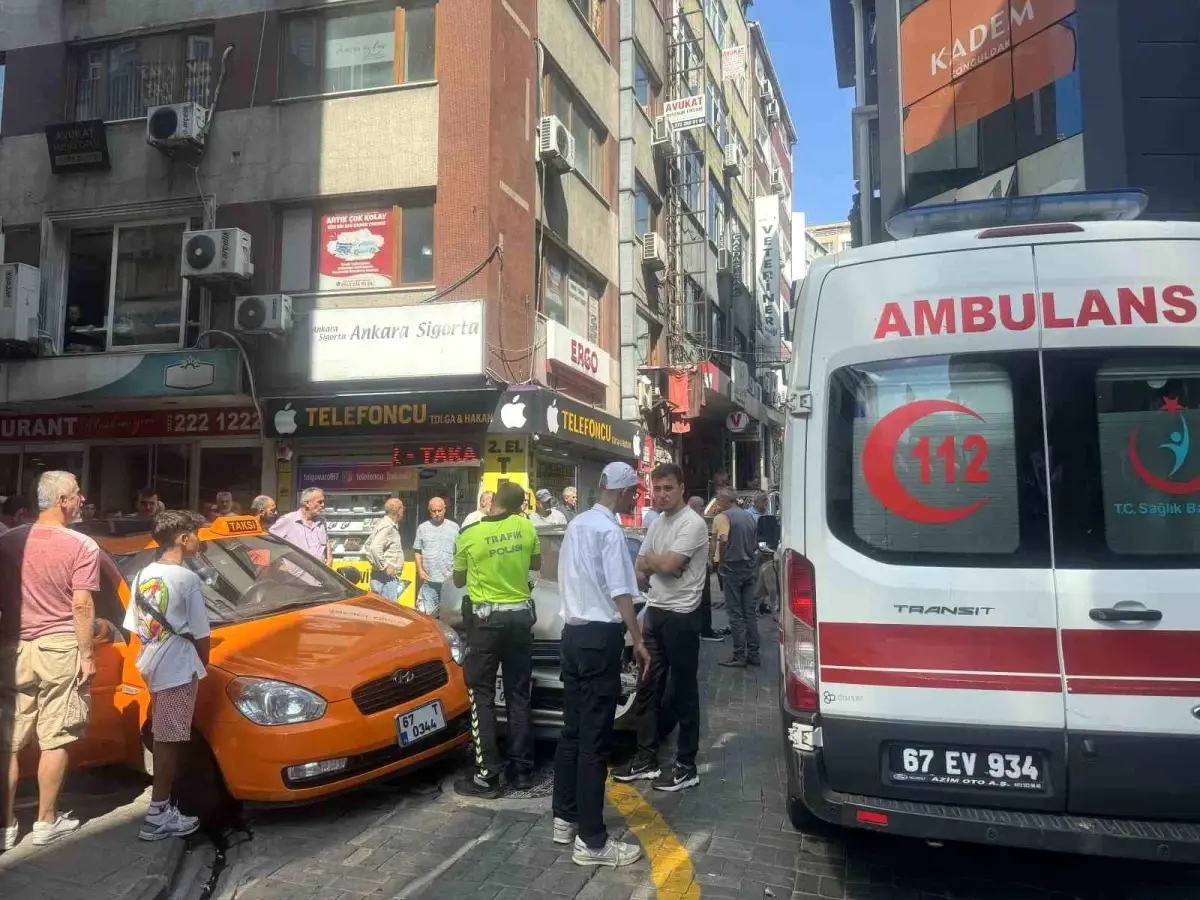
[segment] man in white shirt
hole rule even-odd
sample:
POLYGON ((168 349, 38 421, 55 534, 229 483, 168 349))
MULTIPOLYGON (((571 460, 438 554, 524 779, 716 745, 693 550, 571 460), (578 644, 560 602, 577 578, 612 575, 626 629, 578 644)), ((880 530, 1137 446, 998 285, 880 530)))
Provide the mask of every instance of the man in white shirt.
POLYGON ((158 546, 158 557, 135 574, 130 586, 133 595, 123 626, 138 635, 141 646, 135 663, 150 692, 154 766, 154 776, 149 810, 138 836, 150 842, 190 834, 200 827, 197 818, 183 815, 171 801, 172 786, 184 746, 189 742, 199 679, 206 677, 211 643, 201 580, 183 561, 197 555, 200 545, 196 532, 201 518, 190 512, 170 510, 158 514, 154 520, 153 537, 158 546))
POLYGON ((548 489, 542 488, 535 493, 536 509, 529 516, 531 523, 537 528, 566 525, 568 520, 562 511, 553 507, 553 495, 548 489))
POLYGON ((676 463, 663 463, 650 472, 655 505, 660 514, 648 530, 637 561, 637 572, 649 580, 649 599, 645 622, 645 641, 652 658, 650 673, 639 687, 634 709, 638 720, 638 753, 632 761, 612 772, 616 781, 654 780, 653 788, 673 793, 700 784, 696 761, 699 739, 699 697, 697 676, 701 625, 700 601, 708 569, 709 534, 703 518, 684 502, 683 472, 676 463), (678 722, 679 733, 676 762, 665 771, 660 770, 657 758, 660 737, 659 718, 669 676, 673 684, 667 718, 678 722))
POLYGON ((564 726, 559 738, 555 763, 553 841, 560 844, 573 843, 573 862, 583 866, 628 866, 641 856, 640 847, 610 839, 603 822, 607 760, 620 685, 621 661, 624 644, 622 621, 630 633, 640 674, 644 672, 650 658, 643 642, 632 600, 641 593, 617 516, 631 513, 636 499, 638 480, 636 472, 626 463, 612 463, 604 468, 600 482, 600 500, 593 508, 576 516, 569 524, 560 549, 558 579, 563 602, 562 677, 564 688, 564 726))
POLYGON ((464 519, 461 528, 465 529, 470 526, 475 524, 491 513, 494 496, 494 491, 485 491, 480 494, 478 508, 467 515, 464 519))

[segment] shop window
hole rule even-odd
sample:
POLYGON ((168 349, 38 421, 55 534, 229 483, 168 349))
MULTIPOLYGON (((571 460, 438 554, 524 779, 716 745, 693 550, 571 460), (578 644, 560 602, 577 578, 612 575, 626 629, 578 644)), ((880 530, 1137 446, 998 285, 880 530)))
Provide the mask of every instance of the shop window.
POLYGON ((280 91, 283 97, 307 96, 377 88, 406 83, 434 80, 436 64, 436 6, 430 3, 416 2, 408 4, 389 3, 290 16, 284 20, 281 55, 282 59, 280 91))
POLYGON ((262 461, 262 447, 202 447, 199 452, 199 502, 202 512, 212 507, 211 514, 223 514, 227 510, 235 514, 249 514, 254 497, 260 493, 262 461), (224 494, 230 495, 222 505, 224 494))
POLYGON ((147 512, 139 509, 139 494, 146 489, 153 491, 159 502, 169 509, 185 509, 191 507, 189 491, 191 444, 161 444, 137 445, 121 444, 89 447, 88 498, 103 518, 133 515, 147 512))
POLYGON ((107 348, 110 279, 114 230, 110 227, 99 230, 78 230, 71 233, 69 239, 66 313, 62 346, 65 353, 102 352, 107 348))
POLYGON ((283 210, 280 215, 281 252, 280 257, 280 290, 295 293, 381 289, 432 283, 434 278, 434 209, 432 205, 412 203, 401 206, 374 205, 358 207, 297 207, 283 210))
POLYGON ((545 88, 549 111, 563 122, 575 139, 575 170, 597 189, 602 189, 604 169, 603 150, 605 143, 605 135, 579 97, 568 85, 564 77, 558 72, 547 75, 545 88))
POLYGON ((74 54, 71 61, 74 72, 73 87, 67 110, 68 117, 76 121, 100 118, 115 121, 145 117, 148 107, 187 101, 193 101, 207 108, 210 104, 214 73, 214 38, 210 32, 157 35, 84 48, 74 54))
POLYGON ((36 505, 37 485, 40 476, 46 471, 65 471, 75 475, 78 482, 82 483, 84 467, 84 455, 82 450, 65 450, 61 451, 26 451, 23 456, 23 462, 21 470, 21 487, 20 494, 36 505))
POLYGON ((13 495, 19 492, 19 480, 21 456, 19 452, 10 452, 0 451, 0 495, 5 497, 13 495))

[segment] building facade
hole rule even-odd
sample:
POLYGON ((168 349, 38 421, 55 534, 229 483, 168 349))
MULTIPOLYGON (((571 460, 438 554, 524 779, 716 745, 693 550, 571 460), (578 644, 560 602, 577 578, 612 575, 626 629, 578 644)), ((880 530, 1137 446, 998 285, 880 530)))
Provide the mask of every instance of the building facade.
POLYGON ((856 195, 850 218, 861 243, 887 239, 884 222, 895 213, 920 204, 1086 190, 1141 188, 1149 194, 1148 218, 1192 219, 1200 215, 1200 182, 1195 175, 1200 146, 1191 130, 1176 125, 1189 118, 1200 90, 1200 75, 1192 63, 1200 47, 1200 7, 1190 0, 1088 2, 1062 0, 831 0, 839 83, 857 91, 854 114, 856 195))
MULTIPOLYGON (((4 277, 33 297, 36 322, 0 322, 0 494, 30 491, 39 471, 60 467, 77 472, 99 515, 132 513, 139 489, 150 487, 170 506, 206 507, 224 490, 243 508, 262 490, 288 509, 305 486, 324 486, 344 515, 343 554, 352 559, 360 521, 392 493, 408 499, 413 527, 428 497, 446 496, 460 518, 501 479, 555 489, 577 484, 585 504, 607 459, 653 462, 640 370, 666 364, 671 310, 641 248, 669 194, 653 130, 668 79, 674 8, 653 0, 324 0, 167 0, 147 5, 12 0, 0 13, 0 218, 4 277)), ((730 193, 719 148, 725 125, 713 112, 710 180, 739 212, 743 239, 751 229, 749 186, 730 193)), ((712 232, 711 297, 718 308, 717 251, 724 249, 725 219, 700 223, 712 232)), ((750 43, 741 4, 730 0, 722 14, 739 22, 720 43, 750 43)), ((713 49, 704 60, 720 86, 721 52, 713 49)))

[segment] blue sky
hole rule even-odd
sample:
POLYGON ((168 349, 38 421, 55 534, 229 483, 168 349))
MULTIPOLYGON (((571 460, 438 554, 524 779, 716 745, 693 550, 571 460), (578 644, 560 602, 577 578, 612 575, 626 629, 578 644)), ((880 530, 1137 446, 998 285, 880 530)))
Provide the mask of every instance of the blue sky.
POLYGON ((774 66, 799 137, 794 150, 795 185, 793 207, 805 213, 810 224, 845 220, 852 202, 853 178, 850 112, 853 106, 853 91, 838 89, 834 62, 829 0, 754 0, 747 17, 761 22, 774 66))

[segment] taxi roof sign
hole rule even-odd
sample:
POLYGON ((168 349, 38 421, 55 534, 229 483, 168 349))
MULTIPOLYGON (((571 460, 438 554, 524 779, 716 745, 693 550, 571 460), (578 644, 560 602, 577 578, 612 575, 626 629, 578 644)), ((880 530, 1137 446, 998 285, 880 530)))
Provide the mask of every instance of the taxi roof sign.
POLYGON ((262 528, 258 519, 253 516, 226 516, 214 519, 207 529, 213 534, 220 536, 236 536, 262 533, 262 528))

